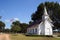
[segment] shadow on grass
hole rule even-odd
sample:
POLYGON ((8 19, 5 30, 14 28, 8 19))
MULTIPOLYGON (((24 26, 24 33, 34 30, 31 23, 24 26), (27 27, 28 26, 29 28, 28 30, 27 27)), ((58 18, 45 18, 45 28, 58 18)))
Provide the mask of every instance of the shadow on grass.
POLYGON ((24 36, 33 37, 54 37, 51 35, 26 35, 24 36))

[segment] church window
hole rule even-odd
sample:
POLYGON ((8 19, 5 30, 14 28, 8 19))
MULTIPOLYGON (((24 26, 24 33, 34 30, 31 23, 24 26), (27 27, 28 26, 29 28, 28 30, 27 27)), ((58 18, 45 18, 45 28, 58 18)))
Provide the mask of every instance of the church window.
POLYGON ((35 32, 37 32, 37 28, 36 27, 35 32))

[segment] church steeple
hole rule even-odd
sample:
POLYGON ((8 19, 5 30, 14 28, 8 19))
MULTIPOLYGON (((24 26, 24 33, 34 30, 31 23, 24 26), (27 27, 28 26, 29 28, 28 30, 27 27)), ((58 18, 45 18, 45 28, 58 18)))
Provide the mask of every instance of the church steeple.
POLYGON ((44 8, 44 15, 48 15, 47 10, 45 5, 44 8))
POLYGON ((53 22, 52 21, 49 16, 47 12, 46 6, 44 6, 44 15, 43 13, 42 19, 43 21, 48 20, 49 22, 53 22))

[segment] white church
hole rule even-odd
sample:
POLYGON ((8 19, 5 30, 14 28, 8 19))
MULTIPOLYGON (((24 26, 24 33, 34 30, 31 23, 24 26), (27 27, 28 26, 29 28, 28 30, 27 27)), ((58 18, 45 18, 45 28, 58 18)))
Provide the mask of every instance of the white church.
POLYGON ((52 27, 54 26, 52 23, 52 21, 49 16, 47 12, 47 10, 45 6, 44 9, 44 14, 42 16, 42 21, 32 25, 33 26, 29 26, 27 29, 27 34, 38 35, 53 35, 52 27))

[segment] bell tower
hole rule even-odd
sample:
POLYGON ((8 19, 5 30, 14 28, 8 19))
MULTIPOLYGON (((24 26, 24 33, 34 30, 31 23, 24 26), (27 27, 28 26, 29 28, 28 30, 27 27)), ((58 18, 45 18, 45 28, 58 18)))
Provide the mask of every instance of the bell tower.
POLYGON ((46 5, 44 8, 44 14, 42 16, 42 21, 48 20, 49 22, 53 22, 52 21, 49 16, 47 12, 46 5))

